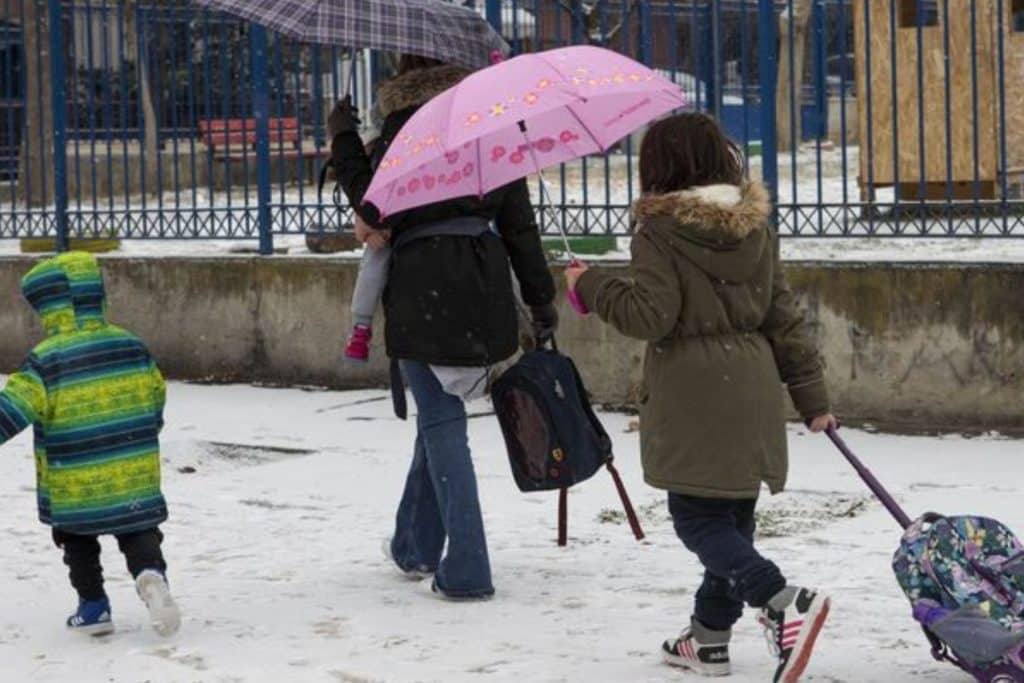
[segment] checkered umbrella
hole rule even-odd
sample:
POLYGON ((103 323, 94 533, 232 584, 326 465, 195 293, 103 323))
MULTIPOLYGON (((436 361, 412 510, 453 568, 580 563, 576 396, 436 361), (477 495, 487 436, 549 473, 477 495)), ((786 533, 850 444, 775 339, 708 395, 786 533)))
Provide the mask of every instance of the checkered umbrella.
POLYGON ((489 65, 495 52, 506 55, 509 47, 484 18, 474 10, 439 0, 196 0, 198 4, 213 10, 219 10, 265 26, 302 42, 379 50, 422 56, 475 70, 489 65))

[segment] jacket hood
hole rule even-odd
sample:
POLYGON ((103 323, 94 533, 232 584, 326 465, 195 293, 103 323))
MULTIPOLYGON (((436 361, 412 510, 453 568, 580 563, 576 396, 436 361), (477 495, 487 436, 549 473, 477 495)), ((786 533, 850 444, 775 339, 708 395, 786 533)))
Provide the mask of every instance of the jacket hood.
POLYGON ((29 303, 39 315, 48 336, 106 325, 105 312, 106 297, 101 273, 97 260, 93 255, 82 252, 69 252, 47 260, 35 266, 21 281, 22 292, 29 303))
POLYGON ((760 183, 748 182, 741 186, 727 185, 711 185, 663 195, 648 195, 639 199, 633 209, 641 230, 649 230, 670 249, 680 252, 713 278, 730 282, 745 282, 753 276, 766 248, 770 248, 770 233, 768 229, 771 206, 769 195, 760 183))
POLYGON ((396 77, 382 84, 377 91, 377 104, 380 116, 385 118, 391 114, 412 107, 420 106, 463 80, 470 72, 457 66, 444 65, 422 69, 417 69, 396 77))

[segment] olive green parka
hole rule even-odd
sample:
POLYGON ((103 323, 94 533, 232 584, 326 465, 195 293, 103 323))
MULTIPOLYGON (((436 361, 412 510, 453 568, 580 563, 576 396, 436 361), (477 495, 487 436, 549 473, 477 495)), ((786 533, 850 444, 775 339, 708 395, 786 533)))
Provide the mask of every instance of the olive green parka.
POLYGON ((577 283, 577 292, 592 311, 627 336, 647 341, 640 409, 642 458, 646 482, 655 487, 692 496, 736 499, 757 497, 763 481, 774 494, 784 489, 788 465, 783 386, 802 416, 809 419, 830 412, 829 400, 813 331, 799 310, 780 266, 778 237, 770 222, 771 206, 766 190, 753 182, 743 186, 715 185, 669 194, 644 196, 634 208, 637 230, 632 242, 632 268, 624 277, 600 268, 587 271, 577 283))

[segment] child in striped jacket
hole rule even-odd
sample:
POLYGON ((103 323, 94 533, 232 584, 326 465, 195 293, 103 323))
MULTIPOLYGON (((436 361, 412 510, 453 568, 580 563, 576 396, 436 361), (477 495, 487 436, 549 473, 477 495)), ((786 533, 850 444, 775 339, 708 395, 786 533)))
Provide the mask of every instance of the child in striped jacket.
POLYGON ((168 590, 159 526, 167 517, 167 507, 160 488, 160 461, 158 435, 162 427, 165 390, 163 378, 144 344, 134 335, 106 322, 104 283, 95 257, 73 251, 37 264, 22 280, 23 294, 41 318, 47 338, 36 346, 0 394, 0 446, 28 427, 34 427, 39 519, 52 527, 54 542, 62 551, 80 601, 76 613, 67 619, 68 628, 91 635, 104 635, 114 631, 110 606, 104 587, 98 535, 115 535, 139 594, 149 610, 151 624, 162 636, 174 633, 180 625, 180 614, 168 590))

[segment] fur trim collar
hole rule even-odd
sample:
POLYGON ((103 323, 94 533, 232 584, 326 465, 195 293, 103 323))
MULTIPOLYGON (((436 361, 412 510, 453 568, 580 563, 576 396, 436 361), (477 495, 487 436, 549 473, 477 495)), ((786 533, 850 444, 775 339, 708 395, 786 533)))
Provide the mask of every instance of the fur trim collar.
POLYGON ((460 82, 470 73, 466 70, 457 66, 444 65, 435 67, 410 71, 381 84, 378 90, 377 98, 381 116, 386 117, 393 113, 412 107, 421 105, 460 82))
POLYGON ((730 185, 711 185, 673 193, 640 197, 633 208, 637 221, 662 216, 672 217, 678 224, 692 227, 701 232, 713 235, 720 235, 733 240, 741 240, 764 228, 771 213, 771 205, 768 193, 760 183, 748 182, 739 187, 730 185))

